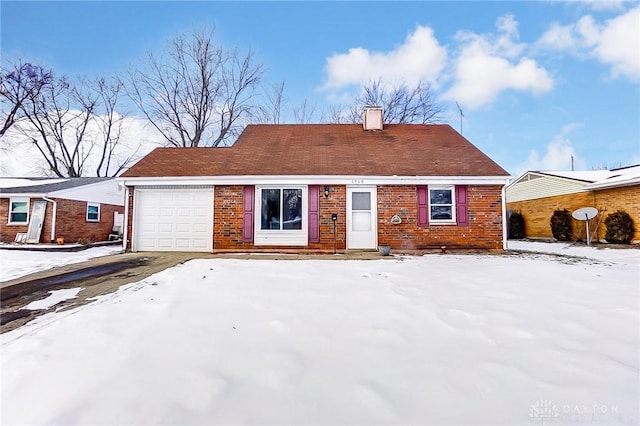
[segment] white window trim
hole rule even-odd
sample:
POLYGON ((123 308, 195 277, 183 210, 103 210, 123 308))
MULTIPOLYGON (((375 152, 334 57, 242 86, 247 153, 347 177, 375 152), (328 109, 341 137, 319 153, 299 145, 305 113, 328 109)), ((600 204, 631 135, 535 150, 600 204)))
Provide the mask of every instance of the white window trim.
POLYGON ((89 222, 100 222, 100 216, 101 208, 100 203, 87 202, 86 209, 86 221, 89 222), (97 219, 90 219, 89 216, 89 207, 93 207, 94 206, 98 208, 98 215, 97 219))
POLYGON ((26 197, 15 197, 9 199, 8 221, 8 225, 26 225, 29 223, 30 209, 30 198, 26 197), (14 202, 27 202, 27 219, 23 222, 19 222, 11 221, 12 211, 12 206, 14 202))
POLYGON ((453 224, 457 224, 456 211, 456 190, 455 185, 429 185, 428 188, 427 201, 428 199, 428 214, 429 224, 435 224, 433 225, 442 224, 448 225, 453 224), (452 202, 451 206, 452 210, 452 219, 432 219, 431 214, 431 198, 430 194, 431 190, 450 190, 452 196, 451 198, 452 202))
POLYGON ((308 185, 259 185, 255 186, 254 207, 254 246, 308 246, 308 185), (299 230, 261 230, 261 223, 262 195, 262 189, 301 189, 302 193, 302 228, 299 230))

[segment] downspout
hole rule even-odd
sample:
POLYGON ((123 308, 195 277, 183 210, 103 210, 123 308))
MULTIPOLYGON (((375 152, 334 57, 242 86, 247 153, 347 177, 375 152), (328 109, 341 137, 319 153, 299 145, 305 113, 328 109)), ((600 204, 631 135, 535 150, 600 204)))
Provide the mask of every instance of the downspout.
POLYGON ((57 203, 55 200, 51 199, 46 196, 42 196, 42 199, 48 202, 49 202, 53 203, 52 214, 51 231, 50 240, 51 242, 55 241, 55 236, 57 212, 57 203))
POLYGON ((124 243, 123 249, 126 253, 127 250, 128 240, 129 214, 129 187, 125 185, 125 217, 123 221, 123 245, 124 243))
POLYGON ((508 236, 507 234, 507 230, 506 197, 506 190, 507 182, 505 182, 505 184, 502 188, 502 218, 503 240, 503 250, 507 250, 508 246, 507 241, 508 236))

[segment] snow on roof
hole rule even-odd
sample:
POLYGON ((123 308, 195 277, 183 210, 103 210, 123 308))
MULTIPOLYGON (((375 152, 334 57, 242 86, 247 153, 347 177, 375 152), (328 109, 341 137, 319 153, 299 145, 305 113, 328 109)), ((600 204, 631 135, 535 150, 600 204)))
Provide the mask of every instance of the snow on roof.
POLYGON ((586 186, 587 189, 595 189, 611 187, 624 186, 640 184, 640 165, 636 165, 628 167, 615 169, 608 171, 608 176, 586 186))
POLYGON ((10 188, 23 187, 43 185, 64 182, 69 179, 55 178, 0 178, 0 188, 10 188))
POLYGON ((27 193, 38 194, 40 193, 45 194, 67 189, 74 188, 108 180, 112 180, 114 178, 102 177, 75 177, 73 178, 4 178, 0 179, 0 194, 22 194, 27 193))
POLYGON ((536 171, 535 173, 543 174, 584 181, 589 182, 595 182, 608 176, 609 176, 610 172, 609 170, 594 170, 592 171, 536 171))
MULTIPOLYGON (((523 176, 529 173, 534 173, 543 175, 559 177, 587 182, 584 189, 593 189, 640 184, 640 164, 608 170, 576 171, 547 170, 533 171, 526 172, 523 176)), ((520 181, 519 177, 515 182, 520 181)))

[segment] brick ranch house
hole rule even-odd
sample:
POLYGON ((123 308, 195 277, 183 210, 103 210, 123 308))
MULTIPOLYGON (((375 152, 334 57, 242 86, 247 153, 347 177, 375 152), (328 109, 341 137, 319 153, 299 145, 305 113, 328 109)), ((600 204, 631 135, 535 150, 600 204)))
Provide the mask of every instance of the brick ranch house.
MULTIPOLYGON (((600 212, 594 220, 590 221, 593 240, 605 241, 606 228, 604 221, 608 214, 621 210, 627 211, 634 222, 634 233, 633 242, 640 242, 640 165, 608 170, 582 171, 528 171, 506 187, 507 207, 509 211, 518 211, 523 214, 525 225, 525 238, 553 238, 550 223, 551 217, 555 209, 566 209, 571 212, 582 207, 594 207, 600 212)), ((585 223, 572 219, 572 228, 576 238, 586 240, 585 223)))
POLYGON ((26 234, 28 243, 50 243, 61 237, 68 243, 83 241, 106 241, 114 226, 114 213, 124 214, 124 190, 114 178, 101 178, 82 177, 78 178, 0 178, 0 241, 5 243, 14 242, 17 234, 26 234))
POLYGON ((365 125, 337 124, 293 125, 248 125, 231 148, 157 148, 119 177, 126 187, 127 248, 134 251, 201 251, 208 252, 290 250, 327 253, 334 249, 334 225, 336 250, 376 249, 383 244, 401 250, 421 250, 446 247, 503 250, 505 242, 503 190, 509 174, 448 125, 382 125, 381 114, 365 121, 365 125))

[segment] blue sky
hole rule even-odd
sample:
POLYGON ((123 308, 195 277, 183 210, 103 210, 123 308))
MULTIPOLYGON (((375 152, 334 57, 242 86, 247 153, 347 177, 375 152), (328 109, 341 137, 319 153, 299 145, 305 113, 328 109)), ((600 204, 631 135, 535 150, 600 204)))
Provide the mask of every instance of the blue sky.
POLYGON ((573 154, 576 169, 588 170, 606 165, 610 167, 640 163, 640 8, 637 2, 557 2, 453 2, 154 2, 42 2, 5 0, 0 4, 2 57, 19 57, 51 67, 59 74, 107 77, 143 60, 146 51, 160 49, 169 38, 200 28, 215 26, 217 41, 228 48, 253 49, 257 60, 266 66, 265 80, 275 83, 285 80, 288 110, 306 99, 319 111, 338 101, 347 101, 360 89, 360 82, 375 78, 429 81, 445 108, 444 121, 460 130, 457 101, 464 111, 461 133, 515 176, 528 169, 569 169, 573 154))

